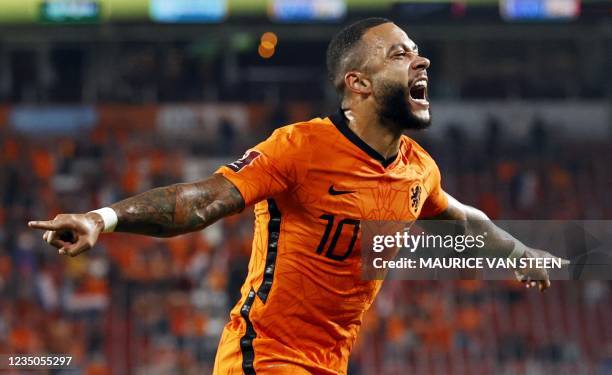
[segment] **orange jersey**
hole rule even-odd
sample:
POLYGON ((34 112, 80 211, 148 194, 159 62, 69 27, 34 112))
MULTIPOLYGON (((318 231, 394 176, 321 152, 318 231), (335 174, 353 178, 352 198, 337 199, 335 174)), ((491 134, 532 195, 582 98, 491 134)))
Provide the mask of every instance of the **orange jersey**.
POLYGON ((365 220, 413 221, 419 217, 433 216, 445 210, 448 204, 440 183, 440 172, 432 158, 414 140, 402 135, 398 156, 386 160, 351 131, 343 114, 339 113, 329 118, 320 118, 279 128, 266 140, 248 151, 243 158, 218 170, 238 188, 247 206, 255 204, 255 232, 247 279, 242 288, 242 297, 231 313, 231 319, 224 329, 215 363, 215 374, 263 373, 268 374, 346 374, 349 355, 360 327, 364 313, 372 303, 381 286, 381 280, 361 280, 360 223, 365 220))

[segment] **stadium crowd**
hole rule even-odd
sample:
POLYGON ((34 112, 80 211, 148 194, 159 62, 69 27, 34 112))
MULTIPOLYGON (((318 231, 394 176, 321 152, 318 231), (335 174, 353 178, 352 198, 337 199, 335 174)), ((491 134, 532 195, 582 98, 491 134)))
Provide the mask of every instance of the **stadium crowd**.
MULTIPOLYGON (((121 132, 95 127, 81 134, 46 138, 18 133, 6 124, 0 124, 0 337, 0 353, 69 353, 85 374, 104 374, 130 367, 136 374, 209 373, 221 332, 245 275, 251 246, 252 210, 219 222, 203 231, 165 240, 122 234, 104 235, 96 249, 76 258, 62 258, 41 240, 42 234, 25 228, 29 218, 49 218, 61 212, 88 211, 150 188, 194 178, 189 166, 206 163, 208 174, 215 166, 240 156, 243 139, 260 139, 269 129, 248 130, 253 133, 240 138, 228 130, 221 130, 214 141, 224 146, 204 151, 188 139, 169 144, 125 126, 121 132)), ((609 281, 554 282, 551 290, 542 296, 525 292, 518 282, 456 281, 387 281, 373 308, 368 313, 348 371, 352 374, 500 373, 612 373, 612 301, 609 281)), ((612 217, 612 203, 607 192, 612 183, 609 171, 612 149, 608 140, 585 142, 551 137, 547 125, 534 120, 529 137, 518 142, 505 138, 498 119, 491 119, 485 141, 471 141, 460 127, 452 129, 442 138, 414 135, 433 154, 441 168, 445 189, 465 202, 480 207, 492 218, 603 219, 612 217)), ((282 124, 298 120, 272 112, 264 123, 282 124)))

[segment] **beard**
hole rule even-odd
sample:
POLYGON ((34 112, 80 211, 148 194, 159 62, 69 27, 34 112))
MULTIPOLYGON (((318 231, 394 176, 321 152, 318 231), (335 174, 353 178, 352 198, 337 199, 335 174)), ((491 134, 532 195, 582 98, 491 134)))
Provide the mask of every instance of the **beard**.
POLYGON ((420 130, 425 129, 431 125, 431 114, 425 119, 419 118, 412 113, 409 102, 409 89, 396 82, 383 81, 375 92, 379 106, 377 110, 377 114, 382 124, 387 124, 401 131, 406 130, 420 130))

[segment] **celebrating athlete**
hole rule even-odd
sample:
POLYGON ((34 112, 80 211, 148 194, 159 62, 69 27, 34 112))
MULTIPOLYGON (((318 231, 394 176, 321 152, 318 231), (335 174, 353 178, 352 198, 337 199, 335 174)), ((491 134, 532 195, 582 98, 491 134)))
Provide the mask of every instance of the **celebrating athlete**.
MULTIPOLYGON (((327 53, 327 65, 330 78, 341 98, 338 112, 328 117, 309 120, 279 128, 265 141, 248 150, 240 160, 220 168, 210 177, 201 181, 157 188, 94 211, 80 214, 60 214, 54 220, 29 222, 30 227, 46 230, 42 237, 62 254, 75 256, 93 247, 101 233, 113 231, 167 237, 200 230, 220 219, 254 205, 255 215, 254 239, 248 273, 241 295, 222 334, 215 362, 214 374, 346 374, 349 356, 364 315, 380 289, 382 281, 361 279, 360 224, 365 220, 389 220, 410 222, 420 218, 452 219, 461 222, 465 233, 488 233, 488 253, 503 257, 550 257, 549 253, 528 247, 497 227, 479 210, 462 204, 443 191, 439 169, 430 155, 413 140, 403 134, 405 130, 427 128, 431 123, 427 72, 430 62, 402 29, 387 19, 369 18, 346 27, 331 40, 327 53)), ((518 270, 518 277, 529 287, 548 288, 551 284, 544 269, 518 270)))

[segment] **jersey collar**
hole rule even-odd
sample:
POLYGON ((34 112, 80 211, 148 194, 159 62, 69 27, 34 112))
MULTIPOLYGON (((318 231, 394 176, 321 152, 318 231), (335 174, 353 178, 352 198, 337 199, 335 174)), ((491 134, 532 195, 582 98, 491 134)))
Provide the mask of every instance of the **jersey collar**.
POLYGON ((348 120, 345 115, 343 110, 340 108, 337 112, 329 117, 331 121, 342 134, 350 141, 370 156, 380 162, 385 169, 396 160, 398 153, 388 158, 386 158, 366 143, 355 133, 348 127, 348 120))

